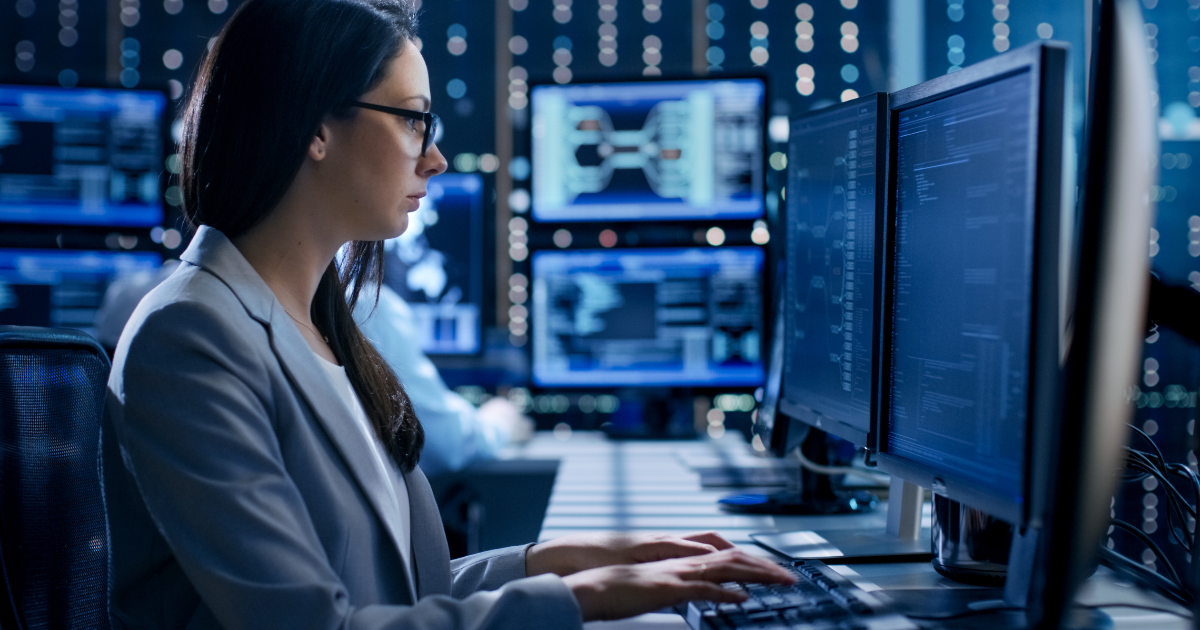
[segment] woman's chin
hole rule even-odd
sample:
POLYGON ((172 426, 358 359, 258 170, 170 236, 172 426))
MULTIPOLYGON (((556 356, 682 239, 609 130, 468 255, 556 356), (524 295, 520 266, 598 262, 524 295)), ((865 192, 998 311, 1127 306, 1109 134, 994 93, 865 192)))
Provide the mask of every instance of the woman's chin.
POLYGON ((371 234, 369 238, 359 239, 364 240, 376 241, 387 240, 401 236, 406 231, 410 224, 407 215, 402 215, 398 220, 388 225, 381 225, 371 234))

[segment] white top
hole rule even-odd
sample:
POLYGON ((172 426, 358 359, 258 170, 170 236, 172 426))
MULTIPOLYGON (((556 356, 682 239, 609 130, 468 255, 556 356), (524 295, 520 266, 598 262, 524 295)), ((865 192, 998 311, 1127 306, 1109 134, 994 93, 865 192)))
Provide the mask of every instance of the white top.
POLYGON ((387 474, 385 460, 388 456, 369 421, 358 397, 343 367, 329 362, 314 353, 319 362, 330 377, 343 402, 351 412, 355 424, 368 445, 377 474, 382 478, 392 501, 392 506, 398 515, 401 530, 400 551, 407 573, 410 588, 414 588, 411 553, 411 530, 410 507, 407 488, 403 475, 394 475, 399 481, 398 488, 392 481, 392 476, 387 474))
POLYGON ((391 287, 384 285, 379 288, 378 302, 372 310, 373 299, 359 299, 354 315, 362 331, 392 368, 408 394, 415 412, 423 425, 425 439, 420 462, 421 469, 428 477, 461 470, 473 462, 495 459, 498 451, 512 440, 511 429, 499 421, 482 414, 476 407, 449 388, 440 376, 437 369, 422 349, 421 318, 391 287))

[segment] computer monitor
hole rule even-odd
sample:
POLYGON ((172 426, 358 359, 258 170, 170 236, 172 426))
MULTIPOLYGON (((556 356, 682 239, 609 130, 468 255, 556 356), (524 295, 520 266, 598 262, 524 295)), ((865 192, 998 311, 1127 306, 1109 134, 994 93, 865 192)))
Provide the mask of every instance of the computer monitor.
POLYGON ((149 91, 0 85, 0 223, 126 226, 130 227, 159 225, 164 221, 160 178, 165 169, 163 145, 167 100, 163 93, 149 91))
MULTIPOLYGON (((770 414, 769 423, 756 419, 755 428, 777 456, 785 457, 798 447, 807 460, 822 465, 830 465, 827 433, 863 446, 874 445, 871 428, 878 360, 878 300, 881 256, 876 256, 881 233, 886 169, 887 94, 879 93, 805 114, 790 123, 783 295, 776 333, 778 352, 773 353, 767 388, 777 388, 777 411, 770 414)), ((770 495, 738 495, 720 500, 728 510, 788 514, 850 513, 872 509, 879 500, 869 493, 844 491, 826 475, 802 469, 799 487, 770 495)))
MULTIPOLYGON (((761 448, 780 458, 788 458, 795 449, 806 450, 819 465, 830 465, 830 451, 839 446, 851 446, 844 442, 833 444, 827 434, 791 418, 779 409, 787 342, 792 322, 785 315, 787 272, 785 266, 776 276, 774 323, 767 372, 760 403, 754 415, 751 429, 761 448)), ((815 474, 793 460, 799 474, 790 476, 785 490, 771 493, 738 493, 721 498, 718 502, 725 510, 744 513, 783 514, 837 514, 872 510, 877 504, 878 498, 866 491, 846 491, 828 474, 815 474)))
POLYGON ((786 207, 786 320, 788 329, 779 409, 785 415, 864 447, 875 447, 872 423, 877 402, 882 261, 881 248, 886 202, 887 94, 877 93, 810 113, 791 120, 786 207))
POLYGON ((0 325, 20 325, 79 329, 94 335, 95 317, 104 297, 108 284, 118 275, 142 272, 154 273, 162 264, 162 256, 152 252, 122 252, 19 249, 0 249, 0 325))
POLYGON ((1028 587, 1030 616, 1046 627, 1059 627, 1077 588, 1092 570, 1110 524, 1110 507, 1117 485, 1134 409, 1126 393, 1137 382, 1141 367, 1149 273, 1149 236, 1155 210, 1149 192, 1155 181, 1155 162, 1158 152, 1151 66, 1145 45, 1145 27, 1137 3, 1129 0, 1094 0, 1090 77, 1085 133, 1076 281, 1074 292, 1073 335, 1065 363, 1061 411, 1056 433, 1048 440, 1053 451, 1038 557, 1028 587))
POLYGON ((631 221, 759 218, 764 212, 766 117, 766 83, 761 79, 722 79, 712 80, 650 81, 534 86, 531 91, 532 214, 537 221, 631 221))
POLYGON ((617 387, 760 386, 765 376, 762 355, 762 283, 765 252, 757 247, 536 251, 532 259, 532 373, 534 384, 543 387, 617 387))
MULTIPOLYGON (((888 112, 887 95, 881 92, 812 112, 791 120, 788 160, 784 366, 780 401, 770 444, 787 452, 797 446, 810 463, 827 450, 825 432, 873 450, 879 362, 880 294, 882 290, 882 241, 886 222, 888 112)), ((754 541, 778 553, 798 559, 817 558, 828 562, 917 561, 930 558, 928 542, 920 540, 920 488, 900 482, 889 491, 888 528, 883 532, 843 531, 796 531, 753 534, 754 541)), ((802 469, 798 491, 773 495, 758 511, 819 514, 860 512, 872 509, 878 500, 871 494, 835 486, 828 475, 802 469)), ((749 495, 738 500, 754 505, 749 495)))
POLYGON ((889 241, 888 290, 885 295, 884 366, 879 435, 879 468, 1018 526, 1037 519, 1046 465, 1036 452, 1055 423, 1060 354, 1059 253, 1066 49, 1055 43, 1035 43, 891 95, 891 191, 893 226, 889 241))
POLYGON ((421 339, 422 350, 430 354, 475 354, 481 349, 481 313, 483 297, 483 183, 480 176, 473 174, 447 174, 431 179, 419 209, 409 215, 409 227, 401 236, 385 241, 385 260, 384 283, 398 293, 413 309, 421 339))

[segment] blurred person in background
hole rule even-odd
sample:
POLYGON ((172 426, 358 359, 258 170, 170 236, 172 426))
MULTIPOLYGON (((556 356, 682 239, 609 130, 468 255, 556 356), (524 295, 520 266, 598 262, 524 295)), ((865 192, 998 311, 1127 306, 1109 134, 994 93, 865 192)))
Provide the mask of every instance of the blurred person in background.
POLYGON ((413 310, 393 289, 382 283, 378 301, 373 310, 370 303, 362 301, 354 314, 363 332, 393 369, 408 392, 417 415, 425 429, 425 448, 420 466, 430 476, 461 470, 472 462, 493 459, 501 447, 514 442, 526 440, 531 435, 533 424, 516 406, 503 397, 490 398, 478 408, 447 387, 434 364, 421 349, 421 340, 413 310))

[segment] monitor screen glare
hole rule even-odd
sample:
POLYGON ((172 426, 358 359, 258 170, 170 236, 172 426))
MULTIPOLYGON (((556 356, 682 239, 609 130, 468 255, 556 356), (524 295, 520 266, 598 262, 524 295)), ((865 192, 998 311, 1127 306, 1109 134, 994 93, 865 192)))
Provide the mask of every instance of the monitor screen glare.
POLYGON ((1034 229, 1031 117, 1032 75, 1027 71, 899 112, 896 132, 896 225, 894 306, 892 313, 890 404, 887 437, 891 453, 938 471, 944 471, 1022 503, 1030 346, 1034 229))
POLYGON ((540 221, 672 220, 761 217, 764 209, 764 84, 758 80, 721 80, 536 86, 532 93, 533 217, 540 221))
POLYGON ((539 386, 755 386, 763 384, 764 366, 761 354, 763 250, 756 248, 716 248, 708 249, 537 252, 533 259, 533 378, 539 386))
POLYGON ((36 87, 0 85, 0 223, 132 226, 159 225, 163 219, 159 175, 164 171, 162 127, 166 109, 165 95, 146 91, 36 87))

